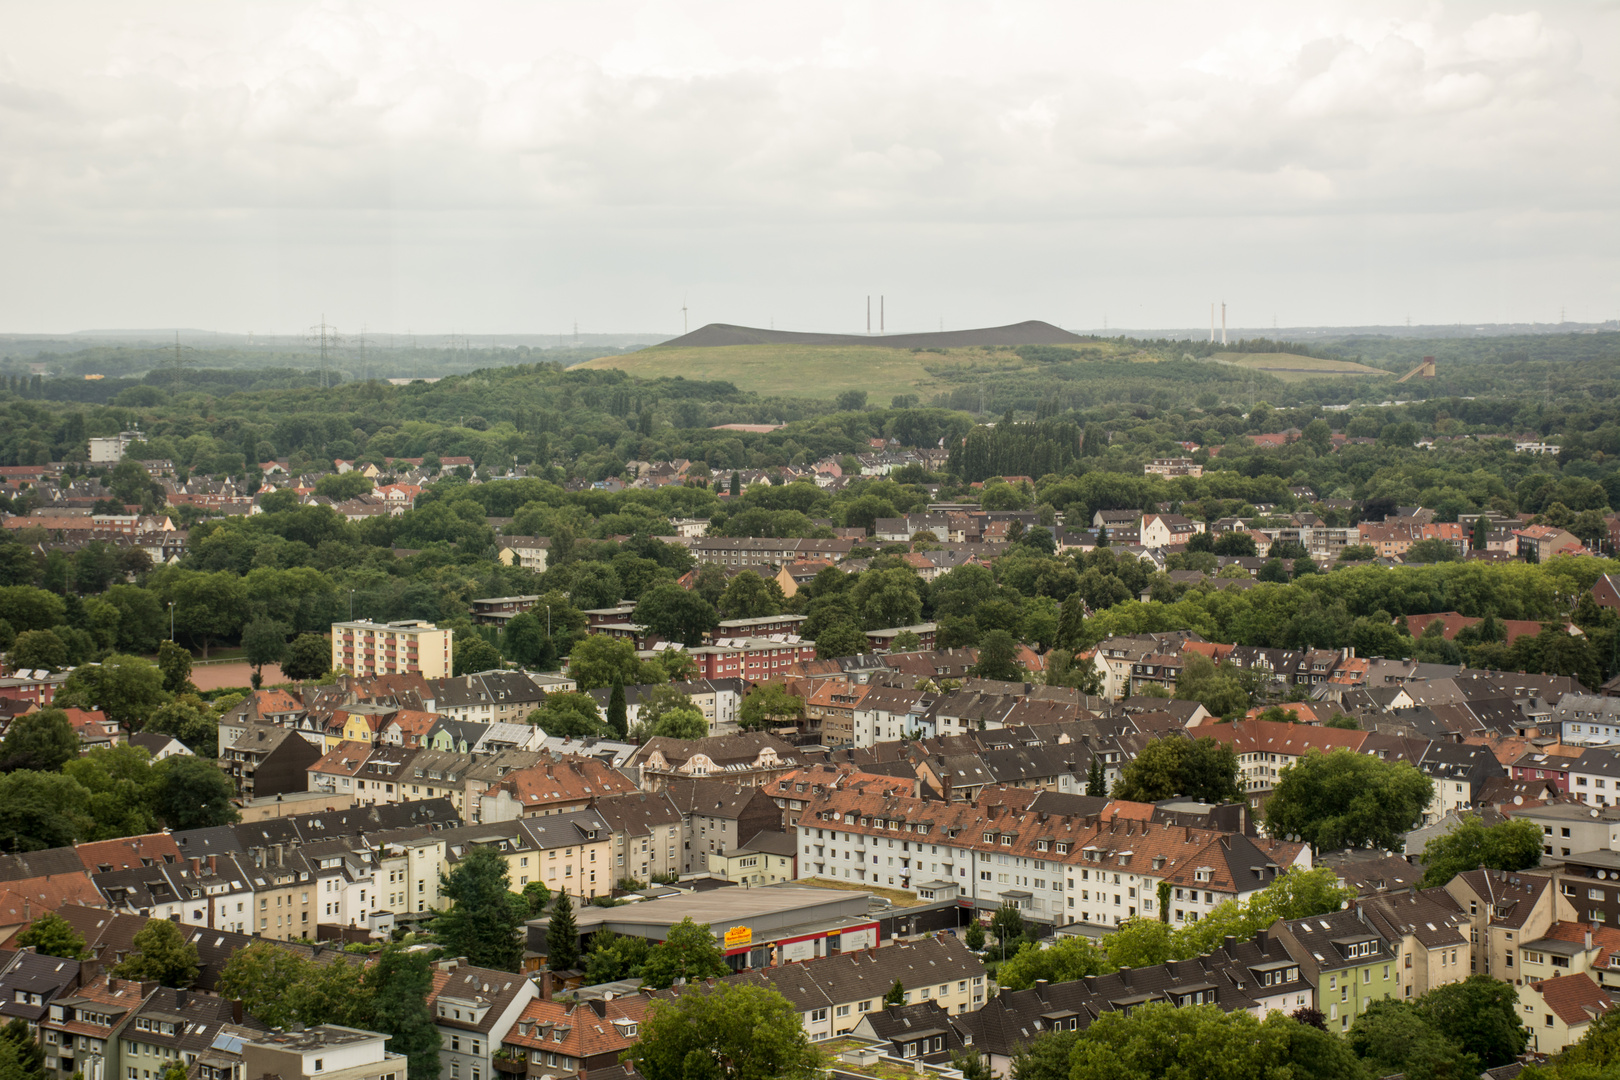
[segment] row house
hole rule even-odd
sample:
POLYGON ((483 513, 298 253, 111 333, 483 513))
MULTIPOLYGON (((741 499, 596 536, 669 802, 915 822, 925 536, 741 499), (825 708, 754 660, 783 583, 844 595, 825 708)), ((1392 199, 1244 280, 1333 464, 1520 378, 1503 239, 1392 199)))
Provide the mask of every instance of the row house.
POLYGON ((1010 803, 983 806, 925 801, 888 793, 868 793, 863 785, 831 790, 809 802, 797 821, 800 874, 905 889, 927 887, 937 897, 955 896, 960 902, 987 912, 1012 904, 1032 919, 1057 926, 1082 921, 1114 926, 1139 915, 1158 917, 1159 885, 1168 886, 1171 921, 1195 922, 1226 900, 1240 900, 1267 885, 1292 866, 1311 864, 1305 845, 1269 842, 1264 849, 1242 834, 1121 817, 1082 816, 1021 809, 1010 803))
POLYGON ((716 563, 723 566, 750 567, 779 566, 793 561, 816 557, 840 560, 848 556, 857 541, 851 538, 829 539, 739 538, 701 536, 690 538, 675 538, 675 542, 684 543, 699 563, 716 563))
POLYGON ((457 1080, 493 1080, 494 1060, 505 1036, 538 992, 534 983, 521 975, 468 965, 463 957, 435 961, 427 1002, 440 1042, 440 1076, 457 1080))
POLYGON ((762 831, 782 830, 784 815, 764 786, 746 786, 721 780, 676 780, 668 783, 662 795, 679 815, 682 835, 679 872, 683 874, 702 873, 708 869, 710 855, 726 855, 762 831))
POLYGON ((1146 657, 1178 652, 1186 642, 1203 640, 1189 630, 1173 632, 1110 638, 1096 646, 1092 653, 1093 661, 1103 681, 1102 696, 1111 700, 1131 696, 1134 667, 1146 657))
POLYGON ((1468 920, 1457 901, 1442 888, 1411 889, 1360 898, 1354 904, 1367 924, 1379 932, 1394 955, 1396 981, 1401 999, 1409 1000, 1420 997, 1439 986, 1462 981, 1470 975, 1471 944, 1468 937, 1468 920))
POLYGON ((594 758, 547 759, 526 768, 512 770, 493 784, 479 799, 479 822, 495 822, 530 816, 556 814, 585 809, 593 799, 635 791, 637 786, 625 775, 594 758))
POLYGON ((1552 709, 1551 721, 1559 726, 1560 742, 1590 745, 1607 745, 1620 743, 1620 698, 1581 693, 1564 695, 1552 709))
POLYGON ((1231 746, 1238 757, 1238 780, 1252 807, 1258 808, 1276 785, 1282 770, 1313 750, 1324 752, 1345 749, 1359 753, 1369 737, 1367 732, 1257 720, 1242 720, 1229 724, 1200 726, 1199 737, 1212 738, 1231 746))
POLYGON ((1010 1075, 1014 1058, 1036 1039, 1052 1032, 1083 1031, 1104 1013, 1129 1011, 1146 1004, 1161 1003, 1177 1006, 1212 1004, 1229 1013, 1243 1011, 1262 1018, 1272 1012, 1292 1013, 1315 1004, 1316 988, 1305 978, 1301 961, 1289 952, 1279 934, 1263 929, 1252 940, 1240 942, 1229 935, 1218 948, 1203 956, 1058 983, 1037 982, 1034 987, 1018 991, 1003 989, 980 1009, 961 1020, 968 1028, 974 1045, 998 1075, 1010 1075))
POLYGON ((671 781, 686 779, 721 779, 744 786, 760 786, 780 775, 802 768, 810 760, 804 752, 773 735, 758 731, 693 740, 654 737, 643 743, 625 766, 625 772, 637 777, 641 788, 653 792, 662 791, 671 781))
POLYGON ((1443 887, 1466 913, 1469 923, 1470 971, 1517 983, 1522 981, 1521 951, 1525 943, 1542 939, 1556 922, 1574 919, 1576 898, 1561 895, 1551 876, 1480 868, 1457 875, 1443 887))
POLYGON ((953 1017, 966 1017, 985 1003, 986 975, 982 961, 952 934, 812 959, 762 971, 747 971, 716 980, 657 992, 654 997, 674 998, 685 992, 705 992, 713 986, 754 986, 781 992, 798 1012, 809 1040, 818 1042, 852 1033, 865 1017, 884 1009, 884 997, 897 982, 902 986, 905 1006, 931 1002, 953 1017))
POLYGON ((668 795, 638 791, 599 798, 593 802, 591 809, 605 822, 610 834, 614 879, 630 878, 647 883, 681 873, 683 865, 685 816, 668 795))
POLYGON ((846 738, 841 726, 824 725, 825 742, 829 745, 851 745, 857 747, 869 747, 879 743, 906 739, 914 732, 934 727, 933 706, 941 700, 941 695, 924 691, 869 684, 864 695, 853 707, 850 718, 851 726, 846 738))
POLYGON ((544 1080, 548 1078, 595 1075, 614 1076, 622 1055, 638 1042, 638 1033, 653 999, 645 993, 579 1000, 530 999, 504 1036, 492 1064, 505 1080, 544 1080))
POLYGON ((1374 1001, 1400 998, 1399 965, 1395 948, 1360 909, 1353 908, 1295 920, 1278 920, 1271 929, 1291 956, 1299 962, 1305 981, 1316 987, 1317 1009, 1325 1015, 1328 1031, 1346 1032, 1354 1019, 1366 1011, 1374 1001))
MULTIPOLYGON (((488 671, 459 677, 430 681, 434 703, 432 712, 453 719, 483 723, 523 723, 533 709, 540 707, 548 693, 561 689, 554 678, 545 678, 543 682, 523 671, 488 671)), ((578 686, 570 680, 571 688, 578 686)))

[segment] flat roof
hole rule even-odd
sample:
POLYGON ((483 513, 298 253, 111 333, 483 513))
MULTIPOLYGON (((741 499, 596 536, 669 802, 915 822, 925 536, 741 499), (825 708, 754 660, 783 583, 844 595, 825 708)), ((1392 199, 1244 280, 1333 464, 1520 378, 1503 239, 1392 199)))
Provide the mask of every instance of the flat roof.
MULTIPOLYGON (((576 923, 582 935, 609 924, 643 927, 667 927, 689 917, 696 923, 708 923, 718 934, 728 927, 755 919, 770 919, 792 914, 803 914, 796 922, 857 917, 866 922, 870 892, 796 888, 751 889, 729 888, 679 895, 609 908, 581 904, 576 910, 576 923)), ((531 920, 530 925, 546 925, 550 919, 531 920)))
POLYGON ((315 1027, 294 1031, 268 1033, 248 1041, 248 1045, 261 1045, 297 1051, 305 1051, 374 1040, 385 1040, 388 1036, 374 1032, 336 1025, 320 1025, 315 1027))

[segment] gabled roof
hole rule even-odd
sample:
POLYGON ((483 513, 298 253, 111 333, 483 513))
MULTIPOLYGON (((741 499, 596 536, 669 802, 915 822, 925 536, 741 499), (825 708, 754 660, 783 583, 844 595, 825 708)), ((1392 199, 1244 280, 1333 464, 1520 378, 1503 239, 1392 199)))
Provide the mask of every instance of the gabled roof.
POLYGON ((1613 1006, 1609 994, 1591 978, 1583 974, 1572 974, 1529 984, 1531 988, 1539 993, 1548 1006, 1568 1027, 1582 1026, 1604 1014, 1613 1006))

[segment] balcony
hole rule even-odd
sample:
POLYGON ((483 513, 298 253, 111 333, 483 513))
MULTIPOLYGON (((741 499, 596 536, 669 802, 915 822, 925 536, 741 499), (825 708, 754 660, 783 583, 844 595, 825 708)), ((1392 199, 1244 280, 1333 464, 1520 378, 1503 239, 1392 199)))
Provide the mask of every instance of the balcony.
POLYGON ((492 1062, 497 1072, 523 1076, 527 1070, 526 1053, 520 1050, 512 1049, 504 1049, 492 1055, 492 1062))

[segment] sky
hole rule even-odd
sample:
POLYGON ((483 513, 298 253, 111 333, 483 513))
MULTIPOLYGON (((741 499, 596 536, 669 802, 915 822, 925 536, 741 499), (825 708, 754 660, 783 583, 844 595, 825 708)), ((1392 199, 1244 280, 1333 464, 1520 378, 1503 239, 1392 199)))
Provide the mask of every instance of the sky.
POLYGON ((258 2, 249 0, 0 0, 0 333, 178 326, 289 334, 325 319, 347 333, 664 333, 713 322, 857 333, 882 295, 888 331, 955 329, 1041 318, 1072 329, 1203 327, 1221 300, 1233 327, 1609 320, 1620 308, 1620 3, 1201 0, 1009 2, 874 0, 790 4, 525 0, 258 2))

